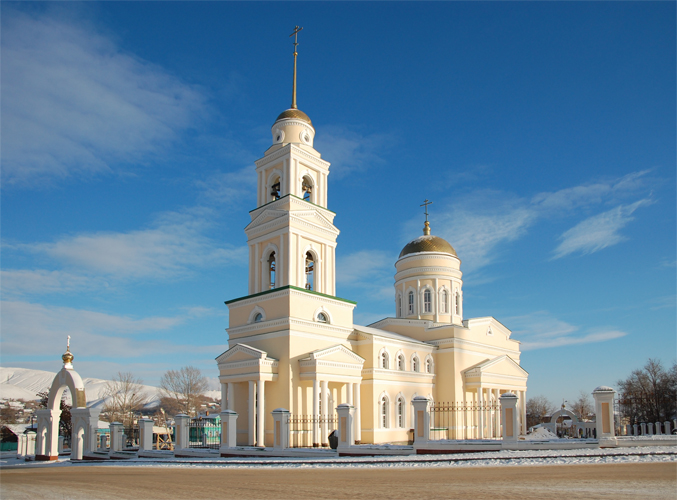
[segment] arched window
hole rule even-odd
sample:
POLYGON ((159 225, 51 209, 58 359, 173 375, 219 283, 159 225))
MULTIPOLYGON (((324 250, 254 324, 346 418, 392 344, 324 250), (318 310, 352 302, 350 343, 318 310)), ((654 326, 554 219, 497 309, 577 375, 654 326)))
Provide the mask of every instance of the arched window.
POLYGON ((419 358, 416 356, 415 355, 412 359, 412 371, 417 372, 418 372, 420 368, 419 365, 419 358))
POLYGON ((385 369, 389 369, 389 361, 388 354, 384 349, 381 354, 380 365, 381 363, 381 368, 385 369))
POLYGON ((426 360, 426 373, 432 374, 432 359, 428 358, 426 360))
POLYGON ((302 182, 302 196, 305 201, 312 201, 311 196, 313 189, 312 181, 308 176, 304 176, 302 182))
POLYGON ((276 273, 276 261, 275 252, 271 252, 268 259, 268 267, 269 277, 270 289, 275 289, 276 273))
POLYGON ((414 313, 414 302, 415 304, 414 297, 414 292, 410 291, 408 295, 408 314, 410 314, 410 315, 414 313))
POLYGON ((388 428, 389 426, 388 418, 389 410, 389 404, 387 396, 383 396, 380 402, 381 426, 383 428, 388 428))
POLYGON ((324 313, 322 312, 317 315, 317 321, 323 323, 329 323, 327 315, 324 313))
POLYGON ((440 311, 445 314, 448 313, 448 292, 444 289, 441 294, 440 303, 440 311))
POLYGON ((398 370, 404 371, 405 369, 405 358, 403 354, 400 354, 397 359, 397 366, 398 370))
POLYGON ((402 296, 398 294, 397 299, 397 317, 402 317, 402 296))
POLYGON ((315 286, 314 280, 315 272, 315 263, 314 258, 311 252, 307 252, 305 256, 305 289, 310 290, 314 290, 315 286))
POLYGON ((254 322, 257 323, 262 321, 263 319, 263 315, 261 313, 257 313, 254 318, 254 322))
POLYGON ((432 294, 429 288, 424 291, 424 313, 428 313, 432 312, 432 294))
POLYGON ((458 315, 460 315, 460 293, 457 291, 456 290, 455 297, 455 313, 458 315))
POLYGON ((400 429, 405 427, 405 403, 403 397, 399 397, 397 401, 397 425, 400 429))
POLYGON ((281 178, 277 177, 272 181, 270 194, 271 198, 271 202, 275 200, 280 199, 281 195, 281 184, 280 179, 281 178))

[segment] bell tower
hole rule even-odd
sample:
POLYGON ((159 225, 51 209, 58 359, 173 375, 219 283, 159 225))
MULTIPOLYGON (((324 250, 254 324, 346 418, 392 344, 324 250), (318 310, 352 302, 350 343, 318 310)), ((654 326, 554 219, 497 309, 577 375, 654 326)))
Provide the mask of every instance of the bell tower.
POLYGON ((330 165, 314 148, 315 130, 309 116, 298 108, 296 102, 296 78, 297 38, 301 28, 297 27, 294 33, 294 74, 291 107, 280 114, 271 128, 272 144, 256 164, 257 186, 257 207, 250 212, 251 222, 245 229, 248 238, 249 256, 249 294, 254 294, 286 286, 291 286, 334 296, 336 292, 335 281, 335 252, 338 229, 333 225, 334 213, 327 209, 327 183, 330 165))

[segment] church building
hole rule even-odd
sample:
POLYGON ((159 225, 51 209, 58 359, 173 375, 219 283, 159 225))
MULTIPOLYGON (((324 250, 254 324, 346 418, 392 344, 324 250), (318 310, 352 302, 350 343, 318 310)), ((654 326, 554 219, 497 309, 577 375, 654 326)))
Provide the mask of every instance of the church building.
MULTIPOLYGON (((520 343, 511 338, 511 331, 492 317, 464 318, 461 261, 450 243, 433 234, 426 219, 422 234, 405 245, 395 262, 393 315, 368 326, 353 324, 355 302, 336 296, 336 256, 338 229, 333 223, 335 213, 328 208, 328 180, 330 165, 313 146, 316 131, 309 117, 296 106, 296 47, 295 43, 292 107, 279 114, 272 127, 272 144, 251 170, 257 181, 256 207, 250 212, 251 221, 245 229, 249 252, 248 295, 225 302, 229 310, 229 349, 217 357, 224 407, 237 412, 237 445, 271 446, 273 441, 273 409, 286 408, 293 417, 306 416, 319 423, 313 429, 312 444, 318 446, 326 445, 331 427, 327 422, 338 404, 347 403, 355 408, 354 437, 361 443, 407 442, 414 426, 412 400, 416 396, 425 396, 432 402, 476 403, 497 402, 501 393, 512 392, 518 395, 519 420, 524 433, 527 373, 520 365, 520 343)), ((486 423, 474 422, 474 437, 481 438, 490 435, 486 423)))

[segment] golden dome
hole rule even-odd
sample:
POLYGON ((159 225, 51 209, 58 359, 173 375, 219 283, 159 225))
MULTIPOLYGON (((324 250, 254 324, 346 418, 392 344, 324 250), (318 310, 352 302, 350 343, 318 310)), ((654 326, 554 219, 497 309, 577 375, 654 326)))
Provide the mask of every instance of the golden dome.
POLYGON ((312 126, 312 123, 309 117, 305 113, 300 110, 296 108, 290 108, 281 113, 277 118, 275 122, 285 119, 299 119, 306 122, 312 126))
POLYGON ((65 365, 66 364, 72 363, 74 357, 70 351, 68 347, 67 350, 62 356, 62 359, 65 365))
POLYGON ((407 255, 422 252, 438 252, 450 254, 457 257, 457 255, 454 249, 447 241, 440 237, 432 235, 423 235, 409 242, 402 250, 399 256, 401 258, 407 255))

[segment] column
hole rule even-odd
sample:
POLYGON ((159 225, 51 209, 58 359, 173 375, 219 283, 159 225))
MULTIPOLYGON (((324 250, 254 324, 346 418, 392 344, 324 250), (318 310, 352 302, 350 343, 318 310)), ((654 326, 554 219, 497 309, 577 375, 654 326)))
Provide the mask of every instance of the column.
POLYGON ((484 439, 484 414, 483 405, 484 401, 483 390, 484 390, 481 386, 477 388, 478 402, 478 439, 484 439))
POLYGON ((312 406, 313 436, 312 440, 313 444, 313 447, 320 447, 319 434, 319 382, 316 378, 313 381, 313 397, 312 406))
MULTIPOLYGON (((613 400, 616 392, 611 387, 601 386, 595 389, 592 394, 595 402, 596 424, 596 436, 602 446, 602 440, 607 441, 604 446, 615 446, 615 421, 613 400)), ((643 427, 643 434, 645 432, 643 427)))
POLYGON ((272 414, 274 425, 273 449, 278 450, 289 448, 289 419, 290 413, 287 409, 279 408, 273 411, 272 414))
POLYGON ((360 383, 353 383, 354 403, 355 410, 354 415, 354 431, 355 443, 358 444, 361 442, 361 411, 360 388, 360 383))
POLYGON ((522 435, 526 435, 528 428, 527 430, 526 408, 526 391, 520 391, 521 406, 522 426, 522 435))
POLYGON ((328 434, 327 419, 329 414, 328 411, 328 391, 327 389, 328 383, 325 379, 320 382, 321 394, 321 402, 322 400, 321 409, 321 442, 322 446, 328 446, 328 434))
POLYGON ((228 385, 227 394, 227 400, 228 410, 235 411, 234 390, 234 383, 231 382, 226 385, 228 385))
POLYGON ((220 449, 222 452, 227 451, 228 448, 236 446, 236 436, 237 420, 238 414, 231 410, 225 410, 220 413, 221 421, 221 444, 220 449))
POLYGON ((415 413, 414 426, 415 431, 414 436, 414 442, 415 446, 429 441, 430 431, 430 415, 428 406, 430 401, 426 398, 421 396, 415 396, 412 401, 415 413))
POLYGON ((347 383, 345 384, 346 394, 346 402, 349 406, 353 406, 353 396, 352 385, 351 383, 347 383))
POLYGON ((339 404, 336 410, 338 415, 338 448, 339 452, 343 449, 348 448, 354 444, 354 436, 352 431, 353 427, 354 407, 348 404, 339 404))
POLYGON ((256 440, 257 442, 257 446, 265 447, 265 431, 264 427, 265 421, 265 403, 264 399, 265 385, 265 381, 259 380, 257 383, 257 436, 256 440))
POLYGON ((220 383, 221 395, 221 411, 227 409, 228 401, 228 384, 223 382, 220 383))
POLYGON ((438 282, 438 278, 435 278, 434 281, 433 302, 434 312, 434 320, 436 323, 439 322, 439 312, 440 308, 439 297, 439 292, 438 288, 439 286, 438 282))
POLYGON ((153 445, 153 420, 149 418, 143 418, 139 420, 139 433, 140 437, 139 442, 139 451, 152 451, 153 445))
POLYGON ((255 417, 256 413, 255 402, 255 382, 251 380, 248 381, 249 387, 248 415, 248 446, 254 446, 255 442, 255 430, 256 422, 255 417))

